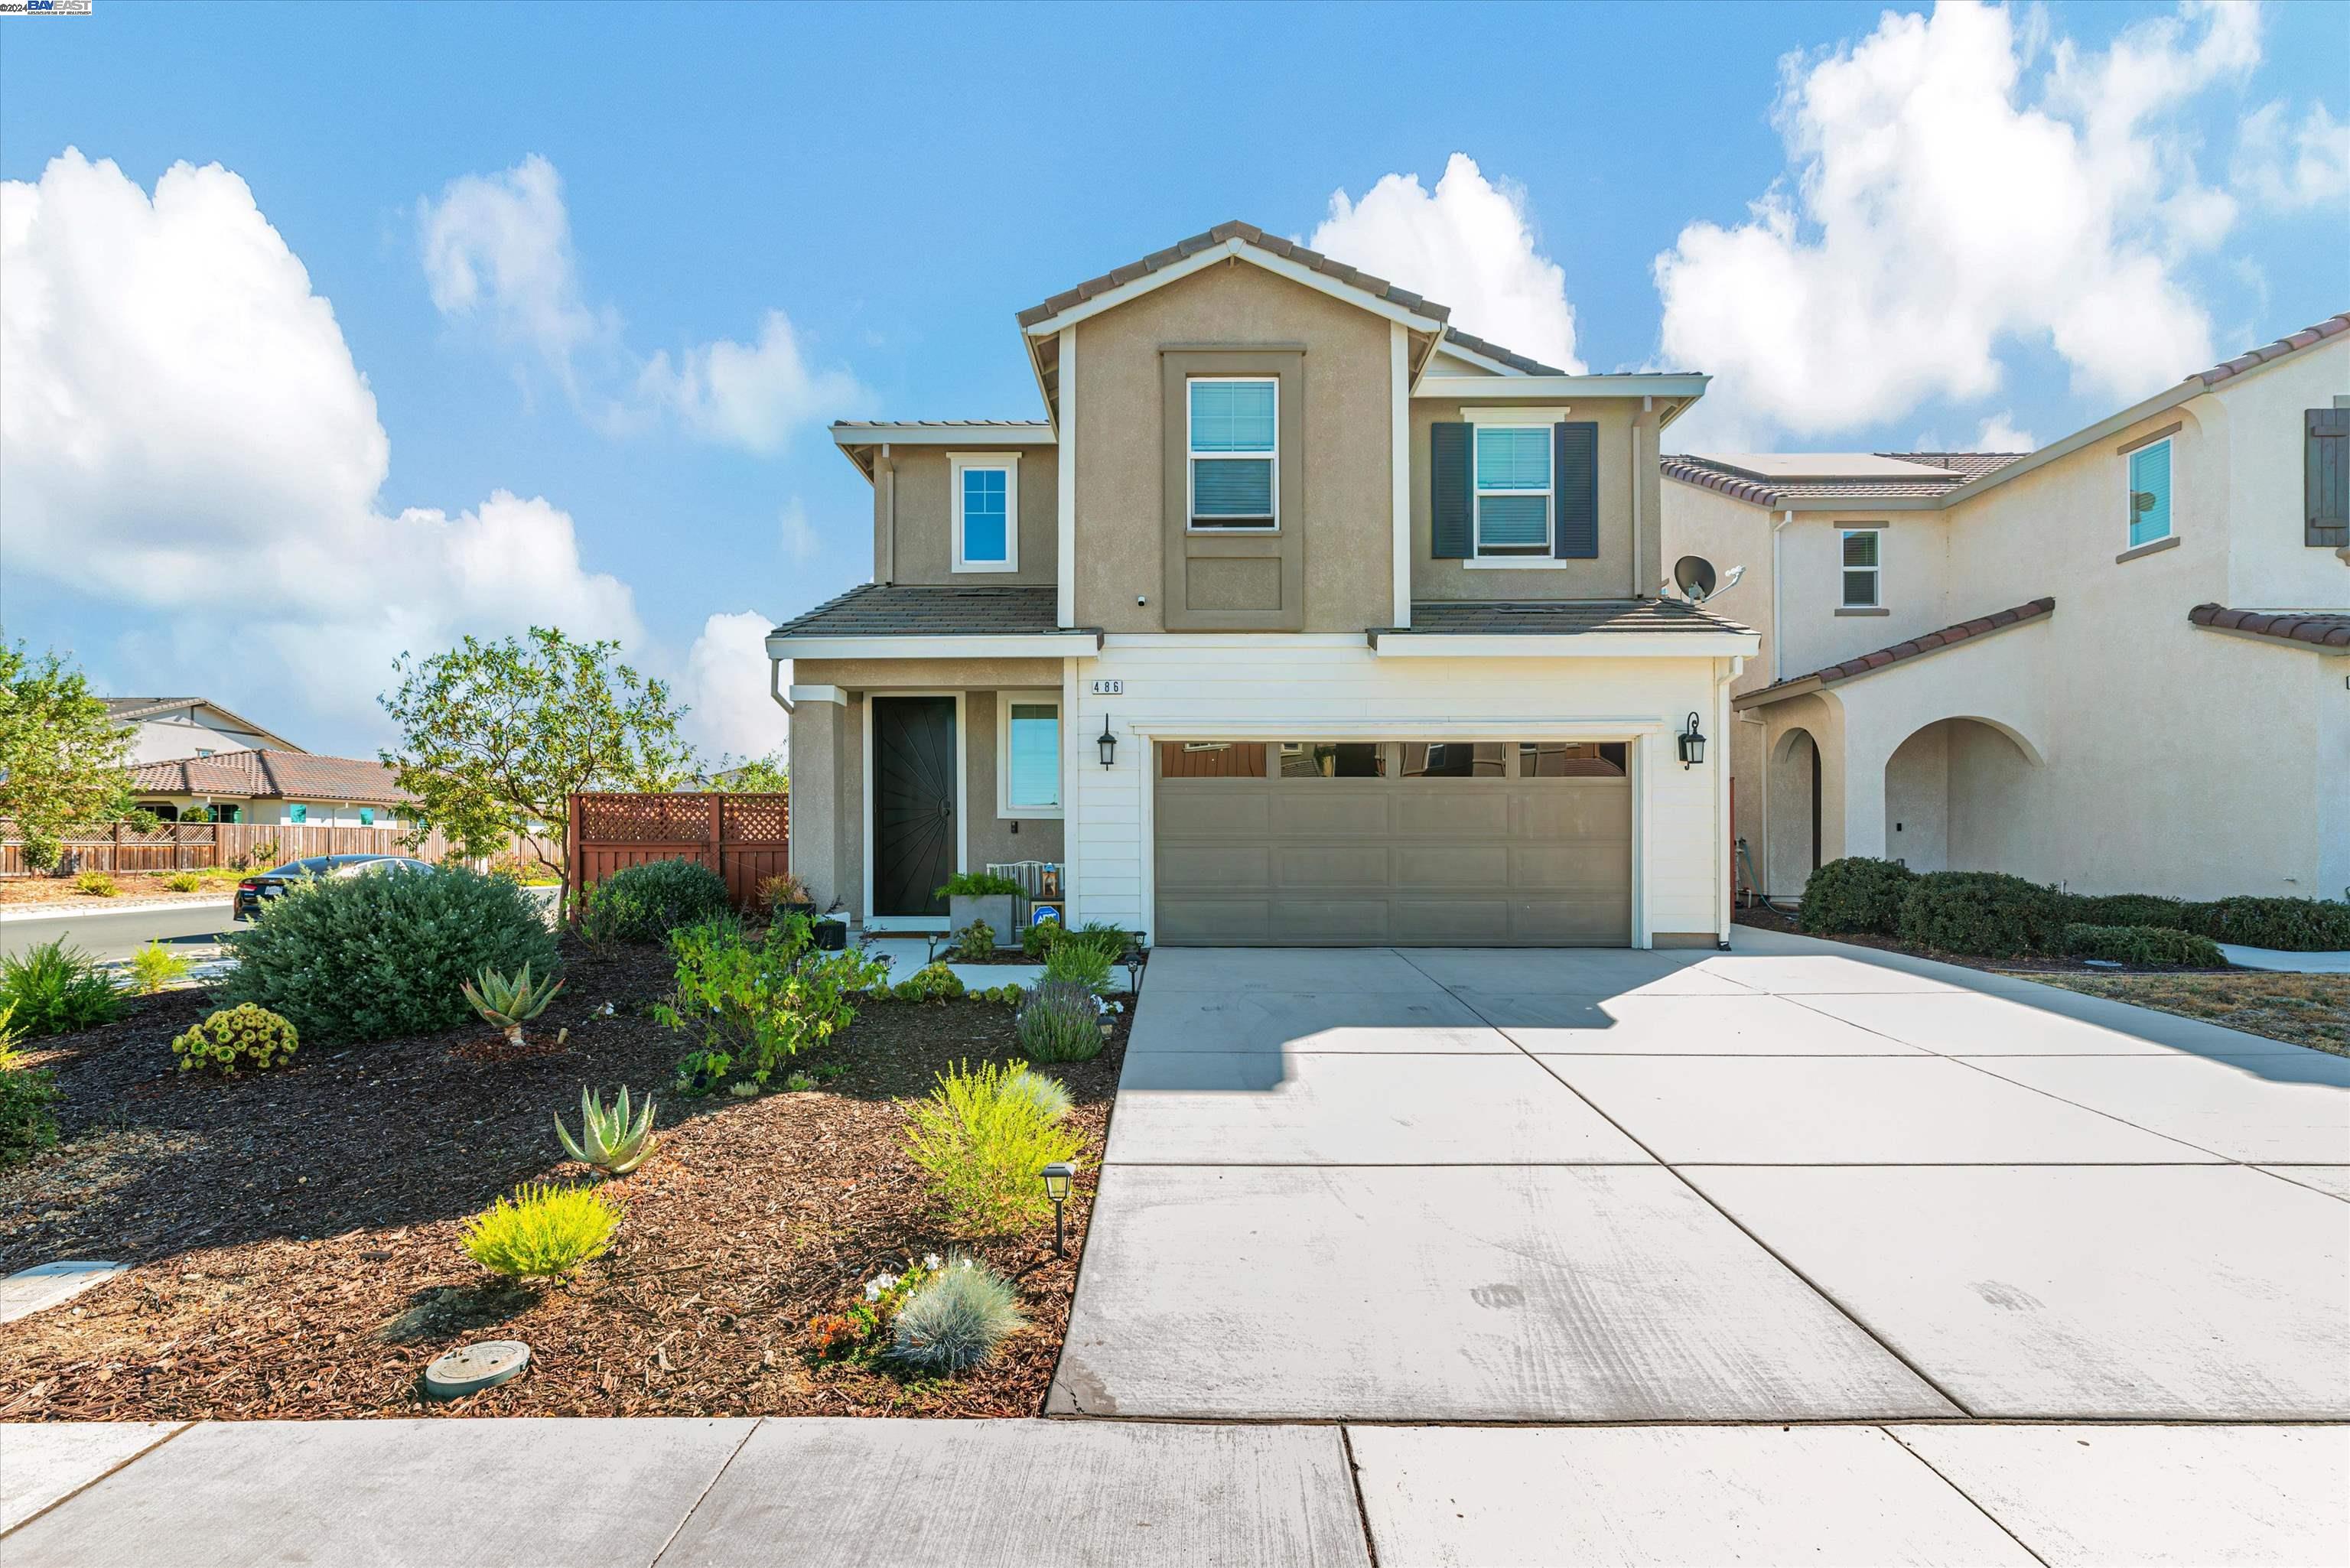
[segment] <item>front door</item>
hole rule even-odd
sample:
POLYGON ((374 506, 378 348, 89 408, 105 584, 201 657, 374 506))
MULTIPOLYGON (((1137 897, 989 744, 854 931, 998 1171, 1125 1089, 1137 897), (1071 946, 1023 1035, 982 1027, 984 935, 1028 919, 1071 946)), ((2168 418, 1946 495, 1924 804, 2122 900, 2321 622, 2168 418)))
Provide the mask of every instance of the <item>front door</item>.
POLYGON ((957 870, 955 701, 951 696, 878 697, 871 699, 872 820, 870 826, 874 914, 886 917, 945 917, 948 904, 934 894, 957 870))

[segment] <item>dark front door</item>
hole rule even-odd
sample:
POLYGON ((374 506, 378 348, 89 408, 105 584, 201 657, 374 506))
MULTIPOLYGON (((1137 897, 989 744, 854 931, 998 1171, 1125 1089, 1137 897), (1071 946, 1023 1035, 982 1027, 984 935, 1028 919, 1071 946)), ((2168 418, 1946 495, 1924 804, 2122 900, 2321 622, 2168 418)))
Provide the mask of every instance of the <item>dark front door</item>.
POLYGON ((885 916, 945 916, 948 905, 933 893, 955 873, 957 854, 954 700, 951 697, 871 698, 873 756, 872 823, 874 913, 885 916))

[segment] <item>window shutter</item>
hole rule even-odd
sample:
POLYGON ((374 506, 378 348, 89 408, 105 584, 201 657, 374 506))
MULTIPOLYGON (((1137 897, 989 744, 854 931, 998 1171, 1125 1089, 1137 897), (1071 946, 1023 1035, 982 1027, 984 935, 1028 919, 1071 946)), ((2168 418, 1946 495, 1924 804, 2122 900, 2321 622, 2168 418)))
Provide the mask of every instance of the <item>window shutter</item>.
POLYGON ((2334 548, 2350 547, 2350 409, 2332 408, 2305 410, 2305 546, 2334 548))
POLYGON ((1471 426, 1465 422, 1436 422, 1430 431, 1430 487, 1433 559, 1466 559, 1472 554, 1473 475, 1471 466, 1471 426))
POLYGON ((1597 426, 1596 422, 1565 422, 1554 426, 1555 455, 1554 479, 1556 517, 1554 555, 1558 558, 1596 559, 1598 554, 1597 483, 1597 426))

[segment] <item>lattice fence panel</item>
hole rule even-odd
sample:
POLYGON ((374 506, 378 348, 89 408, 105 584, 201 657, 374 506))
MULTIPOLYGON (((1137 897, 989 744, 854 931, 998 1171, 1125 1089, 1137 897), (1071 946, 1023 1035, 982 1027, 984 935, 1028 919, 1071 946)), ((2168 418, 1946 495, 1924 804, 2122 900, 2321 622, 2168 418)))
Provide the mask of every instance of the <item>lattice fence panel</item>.
POLYGON ((722 799, 723 836, 730 845, 735 842, 781 843, 788 840, 788 796, 779 794, 726 795, 722 799))
POLYGON ((589 794, 580 795, 580 830, 583 839, 597 842, 688 841, 703 842, 709 837, 710 817, 706 796, 696 794, 589 794))

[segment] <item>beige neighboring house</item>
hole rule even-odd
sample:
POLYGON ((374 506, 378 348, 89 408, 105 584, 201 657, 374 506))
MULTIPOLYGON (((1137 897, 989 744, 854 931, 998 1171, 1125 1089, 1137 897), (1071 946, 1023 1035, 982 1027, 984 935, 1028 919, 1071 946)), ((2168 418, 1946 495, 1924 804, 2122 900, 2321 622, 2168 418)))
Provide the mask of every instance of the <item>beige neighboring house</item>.
POLYGON ((1793 898, 1819 862, 1847 855, 1890 856, 1918 869, 1993 869, 2091 892, 2344 897, 2350 881, 2350 315, 2338 317, 2220 366, 2030 455, 1956 453, 1692 455, 1664 460, 1664 551, 1748 570, 1707 607, 1761 628, 1762 651, 1736 682, 1728 755, 1736 782, 1736 827, 1766 892, 1793 898))
POLYGON ((793 867, 869 929, 942 929, 946 911, 932 890, 956 870, 1030 859, 1064 867, 1068 918, 1138 927, 1158 943, 1715 945, 1730 927, 1727 772, 1719 751, 1731 683, 1758 643, 1752 629, 1682 602, 1659 599, 1659 432, 1704 392, 1701 374, 1570 375, 1449 327, 1445 306, 1242 223, 1225 224, 1055 296, 1016 317, 1045 420, 838 423, 833 438, 873 488, 874 580, 776 627, 766 651, 792 664, 793 867), (1680 736, 1693 724, 1711 749, 1684 766, 1680 736))
POLYGON ((270 826, 404 827, 412 825, 403 810, 414 798, 398 787, 392 771, 379 762, 263 748, 135 764, 130 771, 138 804, 165 820, 178 820, 202 806, 208 820, 270 826))
POLYGON ((305 749, 201 697, 102 699, 116 723, 134 732, 129 761, 137 763, 191 757, 207 757, 232 751, 263 748, 300 754, 305 749))

